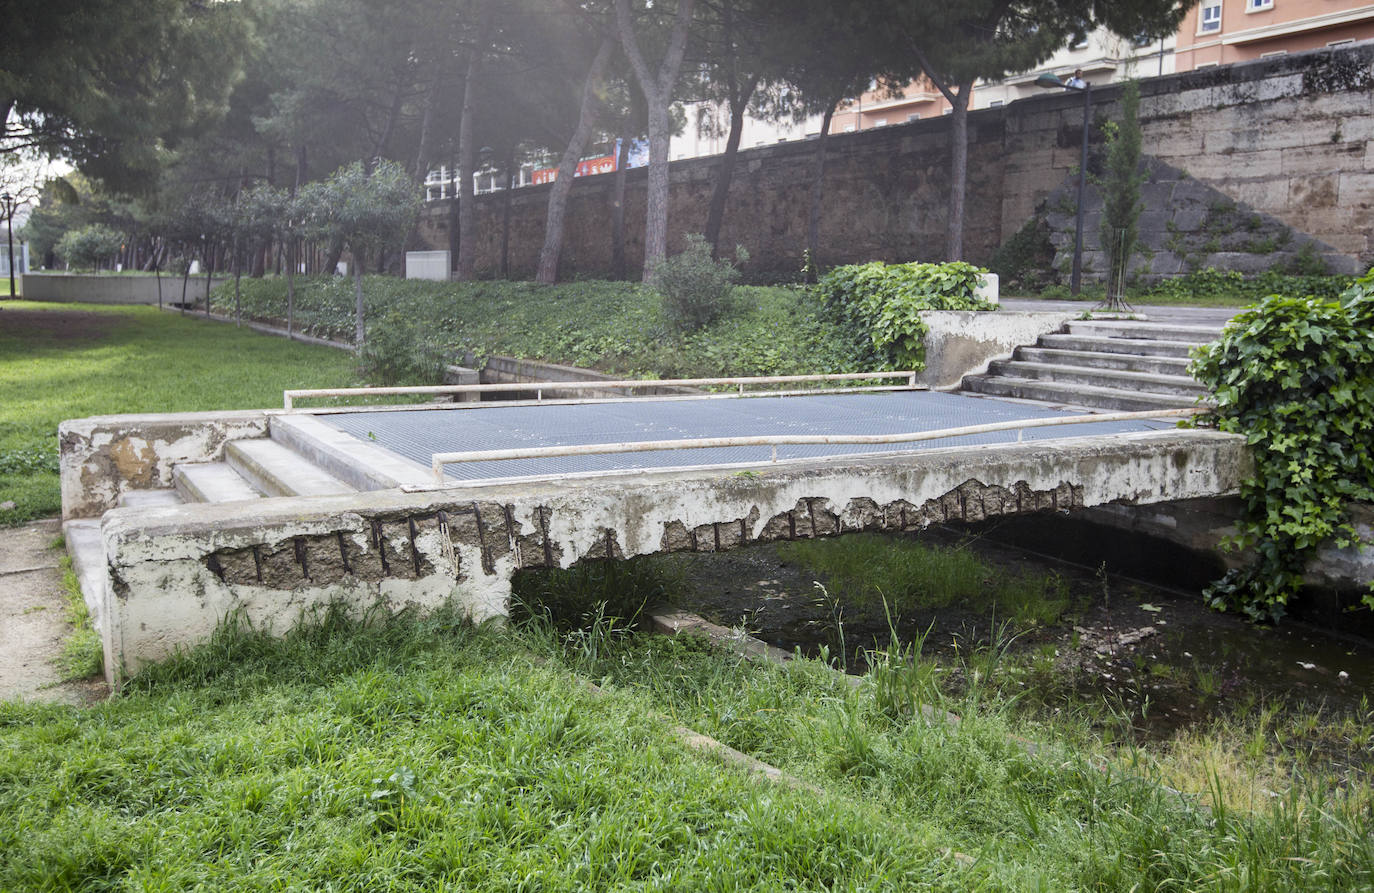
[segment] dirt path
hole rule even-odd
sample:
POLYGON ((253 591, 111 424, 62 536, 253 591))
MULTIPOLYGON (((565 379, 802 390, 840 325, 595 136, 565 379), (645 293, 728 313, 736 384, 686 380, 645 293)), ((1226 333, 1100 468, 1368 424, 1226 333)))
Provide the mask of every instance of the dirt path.
POLYGON ((62 683, 56 659, 71 628, 64 618, 65 601, 60 565, 61 552, 51 547, 61 532, 59 520, 47 519, 12 528, 0 528, 0 700, 48 701, 72 704, 86 704, 105 695, 103 683, 87 682, 62 683))

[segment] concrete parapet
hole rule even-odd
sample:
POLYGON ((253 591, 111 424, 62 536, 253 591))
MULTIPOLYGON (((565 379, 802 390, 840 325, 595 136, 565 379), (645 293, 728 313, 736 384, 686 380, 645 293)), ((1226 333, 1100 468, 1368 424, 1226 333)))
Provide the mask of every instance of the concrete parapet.
MULTIPOLYGON (((25 300, 103 304, 159 304, 158 279, 155 275, 37 273, 26 273, 21 276, 21 289, 25 300)), ((180 277, 162 276, 161 280, 162 294, 161 303, 170 304, 181 300, 180 277)), ((204 298, 204 280, 202 276, 188 291, 188 299, 204 298)), ((211 289, 216 288, 233 280, 221 277, 211 279, 211 289)))
POLYGON ((993 360, 1010 358, 1016 347, 1035 343, 1040 336, 1060 331, 1073 316, 1069 313, 1009 311, 988 312, 976 311, 925 311, 920 316, 929 328, 925 341, 925 368, 917 377, 918 383, 933 388, 956 388, 965 375, 985 373, 993 360))
POLYGON ((510 576, 521 567, 562 567, 589 560, 681 551, 723 551, 758 541, 802 539, 862 530, 918 530, 932 523, 970 521, 1036 511, 1064 511, 1111 502, 1141 503, 1234 493, 1251 466, 1243 437, 1208 431, 1172 431, 923 451, 896 456, 786 462, 745 473, 721 469, 619 475, 594 479, 469 485, 409 492, 398 489, 326 497, 111 510, 100 530, 109 573, 107 608, 102 613, 107 672, 113 681, 180 648, 203 641, 229 615, 281 632, 296 622, 303 610, 325 603, 430 609, 453 599, 476 620, 506 615, 510 576))

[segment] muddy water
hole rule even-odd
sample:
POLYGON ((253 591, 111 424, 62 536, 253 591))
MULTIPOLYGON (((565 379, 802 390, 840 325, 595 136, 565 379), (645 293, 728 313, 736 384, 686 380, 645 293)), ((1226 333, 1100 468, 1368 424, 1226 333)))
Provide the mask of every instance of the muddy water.
MULTIPOLYGON (((1196 584, 1197 572, 1178 565, 1182 586, 1157 585, 1170 579, 1171 561, 1156 562, 1156 584, 1123 576, 1109 561, 1104 571, 1052 559, 993 541, 991 531, 932 529, 916 538, 925 544, 971 549, 1001 574, 1060 574, 1073 600, 1070 609, 1051 626, 1014 628, 991 615, 951 607, 933 611, 910 606, 894 619, 899 637, 905 641, 924 636, 924 654, 956 668, 972 651, 1002 644, 1028 693, 1047 703, 1106 702, 1128 717, 1142 738, 1166 737, 1179 728, 1206 722, 1218 714, 1268 705, 1294 711, 1321 709, 1327 716, 1369 716, 1365 697, 1374 683, 1374 643, 1350 639, 1295 622, 1268 628, 1206 608, 1196 584)), ((682 565, 686 594, 681 605, 725 626, 741 626, 772 645, 814 656, 824 648, 835 658, 842 652, 850 669, 863 669, 862 649, 886 645, 892 636, 881 608, 865 610, 821 592, 826 579, 809 568, 786 562, 775 547, 765 545, 730 553, 694 556, 682 565)))

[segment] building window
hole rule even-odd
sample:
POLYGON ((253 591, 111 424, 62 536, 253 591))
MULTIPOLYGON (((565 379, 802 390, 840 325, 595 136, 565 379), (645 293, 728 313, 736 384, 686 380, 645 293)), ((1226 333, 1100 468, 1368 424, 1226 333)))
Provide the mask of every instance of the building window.
POLYGON ((854 132, 856 128, 854 124, 846 124, 843 128, 843 132, 848 133, 854 132))
POLYGON ((989 108, 995 108, 1000 107, 1004 105, 1004 100, 991 100, 988 105, 989 108))
POLYGON ((1219 67, 1217 62, 1206 62, 1195 65, 1194 70, 1200 70, 1219 67))
POLYGON ((1261 53, 1260 58, 1272 58, 1287 55, 1287 50, 1278 50, 1269 52, 1261 53))
POLYGON ((1325 45, 1330 48, 1345 46, 1352 44, 1355 42, 1353 38, 1348 38, 1329 42, 1325 45))
POLYGON ((885 118, 882 118, 875 120, 874 125, 876 127, 883 127, 888 124, 888 120, 885 118))
POLYGON ((1222 2, 1204 2, 1201 8, 1199 33, 1207 33, 1219 31, 1221 27, 1222 2))
POLYGON ((906 118, 906 122, 912 122, 920 119, 921 117, 920 113, 913 112, 908 114, 906 118))
POLYGON ((942 115, 949 115, 953 114, 953 107, 949 108, 942 109, 942 115))
POLYGON ((1260 12, 1273 9, 1274 0, 1246 0, 1246 9, 1247 13, 1260 12))

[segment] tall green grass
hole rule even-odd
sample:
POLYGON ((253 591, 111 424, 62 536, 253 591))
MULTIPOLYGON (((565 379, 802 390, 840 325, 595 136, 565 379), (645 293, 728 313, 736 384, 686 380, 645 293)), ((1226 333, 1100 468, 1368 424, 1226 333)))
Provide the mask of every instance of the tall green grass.
POLYGON ((123 695, 91 709, 4 703, 0 715, 0 889, 672 890, 911 889, 1297 890, 1360 889, 1374 882, 1367 796, 1298 783, 1254 809, 1211 808, 1159 785, 1146 766, 1059 744, 1051 728, 1021 722, 996 700, 940 699, 961 717, 889 709, 873 680, 854 688, 819 661, 757 667, 693 641, 617 634, 605 623, 594 650, 550 624, 474 629, 451 614, 349 617, 325 610, 282 640, 230 625, 209 643, 138 676, 123 695), (750 780, 679 744, 671 724, 682 723, 806 780, 809 791, 750 780), (600 697, 578 682, 572 668, 602 684, 600 697))
POLYGON ((840 539, 805 540, 778 544, 779 556, 823 576, 829 596, 846 605, 870 609, 883 604, 900 613, 954 607, 973 612, 990 612, 1021 625, 1044 625, 1058 620, 1072 605, 1067 585, 1058 575, 1041 573, 1013 574, 996 569, 968 549, 936 547, 908 539, 874 534, 853 534, 840 539))

